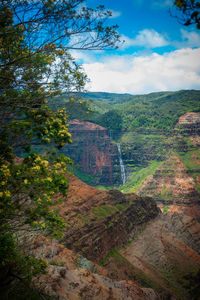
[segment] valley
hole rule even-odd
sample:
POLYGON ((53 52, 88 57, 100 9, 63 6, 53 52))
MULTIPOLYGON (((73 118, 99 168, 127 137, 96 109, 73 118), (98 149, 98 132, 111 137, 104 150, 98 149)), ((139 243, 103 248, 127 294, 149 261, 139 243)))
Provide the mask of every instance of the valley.
MULTIPOLYGON (((123 300, 127 299, 142 300, 199 300, 200 258, 200 134, 200 91, 182 91, 173 93, 166 92, 143 96, 119 95, 96 93, 88 94, 93 98, 90 103, 92 112, 87 116, 87 107, 81 118, 77 118, 76 109, 72 109, 69 124, 69 129, 74 143, 65 145, 60 152, 70 157, 74 162, 65 174, 69 184, 68 196, 62 198, 62 202, 54 206, 54 210, 59 212, 65 223, 64 236, 59 240, 51 240, 43 234, 32 235, 27 231, 18 233, 18 238, 26 254, 42 259, 47 263, 46 273, 34 278, 34 285, 49 299, 90 300, 123 300), (158 109, 158 114, 151 123, 143 121, 153 112, 147 109, 139 113, 136 108, 142 109, 148 105, 153 109, 158 109), (178 108, 170 116, 170 106, 178 108), (144 120, 139 124, 138 115, 144 120), (177 100, 181 96, 182 102, 177 100), (136 121, 133 117, 137 113, 136 121), (103 101, 105 105, 99 104, 103 101)), ((17 289, 24 291, 25 299, 30 298, 30 293, 19 284, 17 289)), ((12 291, 9 295, 12 299, 21 300, 12 291)), ((60 195, 55 193, 54 199, 59 201, 60 195)), ((63 97, 60 106, 67 100, 63 97)))

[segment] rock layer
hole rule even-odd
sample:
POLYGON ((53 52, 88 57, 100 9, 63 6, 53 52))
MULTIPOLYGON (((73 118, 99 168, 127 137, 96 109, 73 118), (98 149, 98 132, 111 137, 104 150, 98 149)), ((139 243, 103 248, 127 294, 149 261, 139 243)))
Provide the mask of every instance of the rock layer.
POLYGON ((170 158, 163 163, 151 176, 147 177, 143 184, 139 190, 139 195, 147 196, 151 196, 164 206, 168 205, 172 205, 172 208, 168 207, 169 210, 177 210, 178 206, 183 211, 198 218, 200 217, 199 209, 200 207, 200 180, 199 182, 200 167, 200 113, 189 112, 180 117, 179 121, 176 126, 171 137, 169 153, 170 158))
POLYGON ((200 224, 190 217, 179 214, 164 214, 151 222, 139 236, 124 250, 120 252, 132 265, 138 268, 159 285, 163 285, 170 290, 172 294, 181 299, 195 299, 198 294, 199 285, 200 263, 200 224))
POLYGON ((93 184, 110 185, 119 184, 121 180, 120 177, 120 169, 117 149, 116 145, 112 142, 110 138, 107 134, 107 130, 103 127, 90 122, 82 122, 77 120, 73 120, 69 122, 70 126, 70 131, 72 135, 73 142, 71 145, 67 145, 63 147, 62 152, 67 155, 75 162, 75 166, 81 170, 84 173, 88 175, 93 176, 93 184))
POLYGON ((82 182, 74 176, 69 177, 70 187, 69 194, 62 204, 59 208, 67 224, 65 239, 66 247, 79 252, 87 258, 97 262, 104 258, 107 253, 114 248, 121 246, 128 241, 131 232, 138 226, 156 217, 160 211, 156 205, 155 201, 151 198, 145 197, 139 197, 134 194, 129 194, 125 195, 116 190, 107 191, 101 191, 82 182))

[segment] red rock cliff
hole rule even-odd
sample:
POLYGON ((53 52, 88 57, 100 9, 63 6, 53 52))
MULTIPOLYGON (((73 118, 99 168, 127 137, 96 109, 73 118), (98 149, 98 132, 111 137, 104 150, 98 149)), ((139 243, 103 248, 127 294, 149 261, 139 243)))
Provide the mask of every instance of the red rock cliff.
POLYGON ((112 143, 107 133, 107 129, 103 127, 90 122, 82 122, 77 120, 73 120, 69 122, 73 141, 72 145, 66 145, 62 151, 70 157, 74 161, 76 166, 79 167, 82 172, 86 174, 95 176, 96 184, 113 185, 120 177, 116 175, 116 171, 114 166, 117 159, 118 159, 116 145, 112 143))

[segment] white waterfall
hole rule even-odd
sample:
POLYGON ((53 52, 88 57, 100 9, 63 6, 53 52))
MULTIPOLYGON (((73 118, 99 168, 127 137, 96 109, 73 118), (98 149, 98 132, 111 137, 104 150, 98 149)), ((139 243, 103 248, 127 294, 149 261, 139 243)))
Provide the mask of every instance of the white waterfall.
POLYGON ((123 186, 126 182, 126 180, 125 167, 122 159, 121 150, 120 144, 117 144, 117 146, 119 157, 120 167, 121 171, 121 175, 123 186))

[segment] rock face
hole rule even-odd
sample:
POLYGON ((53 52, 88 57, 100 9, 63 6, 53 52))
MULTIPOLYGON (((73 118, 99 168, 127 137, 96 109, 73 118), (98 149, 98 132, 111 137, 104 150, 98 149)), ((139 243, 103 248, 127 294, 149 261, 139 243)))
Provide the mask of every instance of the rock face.
POLYGON ((154 197, 157 201, 167 205, 190 205, 191 203, 195 204, 199 203, 199 194, 195 186, 195 181, 192 177, 187 174, 187 170, 184 165, 180 160, 178 156, 173 155, 163 164, 157 169, 155 173, 148 178, 143 184, 139 191, 138 195, 144 195, 154 197))
MULTIPOLYGON (((101 300, 105 299, 110 300, 159 300, 158 294, 151 288, 147 287, 143 287, 133 280, 115 280, 111 279, 108 271, 104 268, 96 264, 107 255, 109 251, 126 243, 129 238, 130 233, 139 226, 157 217, 160 212, 152 198, 141 198, 135 195, 124 195, 118 191, 114 190, 107 192, 101 191, 82 182, 73 175, 68 175, 69 181, 69 194, 67 198, 63 199, 63 203, 57 207, 67 224, 65 237, 61 244, 36 234, 31 235, 28 231, 19 238, 23 247, 25 252, 46 261, 48 265, 46 274, 41 275, 34 280, 35 285, 41 290, 43 294, 47 294, 57 300, 76 300, 74 299, 82 300, 86 299, 97 300, 101 300)), ((12 299, 12 293, 9 298, 12 299)))
POLYGON ((69 122, 73 141, 72 145, 66 145, 62 150, 62 152, 70 157, 74 161, 76 166, 85 174, 88 175, 93 176, 93 184, 110 185, 119 184, 121 180, 120 177, 120 169, 118 155, 117 150, 117 146, 112 142, 110 138, 107 134, 107 130, 103 127, 89 122, 81 122, 77 120, 73 120, 69 122))
POLYGON ((152 221, 135 239, 125 250, 120 251, 123 256, 129 261, 131 265, 140 270, 149 277, 156 283, 170 293, 179 299, 197 299, 199 290, 200 260, 200 224, 196 222, 193 218, 183 215, 175 213, 176 214, 165 214, 152 221))
POLYGON ((59 209, 67 224, 65 239, 64 240, 66 247, 77 251, 87 258, 97 262, 99 262, 107 255, 109 251, 126 243, 129 239, 131 233, 136 227, 156 217, 160 211, 157 207, 155 202, 153 199, 146 197, 139 197, 134 194, 129 194, 125 195, 115 189, 108 192, 98 190, 94 187, 91 187, 82 182, 74 176, 69 177, 70 186, 68 198, 64 200, 59 209))
MULTIPOLYGON (((43 295, 47 295, 57 300, 63 299, 64 300, 82 300, 86 299, 97 300, 107 299, 120 300, 134 299, 135 300, 159 300, 159 298, 152 288, 143 288, 133 281, 114 281, 107 276, 108 272, 101 267, 76 254, 62 245, 48 240, 47 238, 40 236, 31 239, 27 236, 24 240, 26 252, 46 261, 48 265, 46 273, 34 279, 35 286, 39 288, 43 295)), ((9 299, 12 299, 12 293, 11 293, 9 299)))
POLYGON ((196 113, 190 112, 180 117, 179 121, 174 130, 171 140, 171 146, 169 150, 169 154, 170 158, 161 165, 151 176, 147 177, 139 191, 139 195, 154 197, 158 202, 164 205, 172 205, 171 210, 176 210, 178 205, 183 211, 183 206, 185 211, 190 214, 199 218, 200 216, 200 174, 200 113, 196 113), (196 209, 196 213, 192 212, 192 207, 196 209))
POLYGON ((162 161, 166 159, 166 149, 168 148, 170 132, 162 130, 156 129, 152 129, 142 128, 128 133, 126 138, 123 137, 121 146, 122 150, 123 160, 126 166, 127 174, 131 174, 133 172, 138 169, 144 168, 148 166, 150 161, 154 160, 158 161, 162 161))

